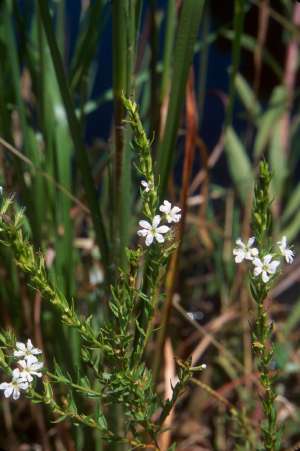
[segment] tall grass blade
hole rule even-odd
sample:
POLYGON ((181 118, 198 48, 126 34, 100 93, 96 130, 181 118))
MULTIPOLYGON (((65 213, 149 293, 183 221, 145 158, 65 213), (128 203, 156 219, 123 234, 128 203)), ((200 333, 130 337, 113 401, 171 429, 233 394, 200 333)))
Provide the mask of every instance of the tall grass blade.
POLYGON ((158 148, 158 165, 160 177, 160 195, 162 198, 166 190, 168 179, 172 165, 181 111, 184 103, 186 85, 189 69, 194 53, 194 46, 196 41, 202 15, 204 0, 185 0, 182 5, 176 37, 174 57, 173 74, 170 94, 170 98, 165 129, 163 137, 158 148))
POLYGON ((82 138, 80 125, 76 116, 75 110, 66 78, 62 61, 53 30, 50 15, 47 4, 42 0, 38 0, 39 9, 41 18, 47 39, 60 92, 64 105, 72 139, 76 154, 80 171, 81 171, 82 179, 91 213, 95 230, 97 241, 100 248, 104 265, 107 271, 109 271, 109 247, 105 229, 104 221, 98 204, 96 192, 87 155, 82 138))

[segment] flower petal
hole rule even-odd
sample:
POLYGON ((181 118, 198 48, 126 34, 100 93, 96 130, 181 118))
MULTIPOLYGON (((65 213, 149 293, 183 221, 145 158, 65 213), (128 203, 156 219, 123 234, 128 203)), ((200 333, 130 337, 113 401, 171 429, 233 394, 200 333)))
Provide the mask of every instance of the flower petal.
POLYGON ((254 276, 256 276, 260 275, 262 271, 262 267, 258 266, 257 265, 254 269, 254 276))
POLYGON ((139 224, 142 228, 150 230, 152 226, 151 225, 148 221, 142 220, 138 222, 140 223, 139 224))
POLYGON ((34 348, 33 347, 32 343, 30 339, 28 339, 27 342, 27 350, 30 351, 34 348))
POLYGON ((151 233, 149 233, 146 238, 145 242, 146 246, 150 246, 152 244, 153 240, 153 234, 151 233))
POLYGON ((13 392, 14 389, 12 384, 9 384, 9 388, 8 386, 7 388, 4 392, 4 396, 7 398, 9 398, 13 392))
POLYGON ((159 224, 161 220, 161 216, 159 215, 155 215, 157 216, 154 216, 152 224, 152 227, 156 228, 159 224))
POLYGON ((161 236, 161 234, 156 232, 155 234, 155 238, 159 243, 163 243, 164 242, 164 238, 162 234, 161 236))
POLYGON ((272 261, 269 265, 268 270, 269 273, 274 274, 276 271, 280 263, 280 261, 276 260, 272 261))
POLYGON ((272 259, 272 255, 270 254, 268 254, 264 256, 263 260, 264 264, 268 264, 270 263, 272 259))
POLYGON ((170 227, 164 225, 159 227, 155 230, 159 233, 163 233, 161 234, 167 233, 170 229, 170 227))
POLYGON ((252 262, 253 262, 253 265, 259 268, 263 267, 262 266, 262 260, 261 262, 260 258, 254 258, 252 262))
POLYGON ((142 229, 137 231, 138 236, 142 236, 143 237, 147 236, 147 235, 149 232, 150 231, 146 229, 142 229))
POLYGON ((20 342, 16 342, 16 348, 22 351, 26 351, 26 347, 24 343, 20 342))
POLYGON ((13 391, 13 398, 14 400, 18 400, 20 396, 20 391, 15 387, 13 391))
POLYGON ((251 237, 248 239, 247 246, 250 247, 254 244, 255 240, 255 237, 251 237))
POLYGON ((268 282, 270 278, 267 272, 266 271, 262 271, 262 279, 264 283, 267 283, 268 282))

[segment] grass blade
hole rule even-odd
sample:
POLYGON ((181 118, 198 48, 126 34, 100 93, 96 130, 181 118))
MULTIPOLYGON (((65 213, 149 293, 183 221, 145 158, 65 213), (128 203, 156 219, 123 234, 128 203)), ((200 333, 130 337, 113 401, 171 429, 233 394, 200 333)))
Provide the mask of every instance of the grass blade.
POLYGON ((181 110, 184 103, 185 93, 185 89, 190 65, 193 57, 195 44, 200 24, 204 4, 204 0, 185 0, 183 3, 178 26, 175 48, 173 72, 177 76, 173 76, 170 95, 170 99, 164 135, 158 147, 158 165, 160 176, 160 195, 162 198, 166 190, 168 179, 172 164, 178 129, 181 110))
POLYGON ((98 244, 100 248, 104 265, 107 271, 109 270, 109 248, 103 218, 98 204, 96 192, 87 155, 82 138, 81 133, 80 125, 75 114, 75 110, 66 78, 63 65, 51 23, 51 17, 46 3, 42 0, 38 0, 39 9, 41 18, 47 39, 58 84, 66 112, 71 135, 82 177, 82 179, 88 202, 90 208, 98 244))

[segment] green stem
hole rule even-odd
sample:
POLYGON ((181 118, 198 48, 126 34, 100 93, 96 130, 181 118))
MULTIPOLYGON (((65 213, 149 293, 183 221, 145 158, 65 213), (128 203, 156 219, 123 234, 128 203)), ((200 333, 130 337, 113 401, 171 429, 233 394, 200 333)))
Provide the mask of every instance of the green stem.
POLYGON ((262 405, 266 421, 266 425, 262 430, 262 434, 264 445, 266 450, 272 451, 276 451, 277 433, 277 423, 276 425, 277 414, 275 404, 276 394, 274 386, 274 378, 271 374, 270 369, 270 365, 273 354, 273 347, 270 343, 272 328, 271 324, 269 322, 267 313, 264 307, 264 302, 260 301, 257 305, 257 317, 255 331, 255 338, 253 341, 253 347, 257 358, 260 375, 260 381, 264 389, 264 392, 262 405))

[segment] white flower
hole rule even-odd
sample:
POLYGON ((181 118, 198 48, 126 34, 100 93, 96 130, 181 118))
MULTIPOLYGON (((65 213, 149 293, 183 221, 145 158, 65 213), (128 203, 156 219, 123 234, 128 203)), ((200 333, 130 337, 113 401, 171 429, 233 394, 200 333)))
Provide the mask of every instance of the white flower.
POLYGON ((145 242, 146 246, 150 246, 155 238, 157 242, 161 243, 165 242, 164 241, 163 233, 164 234, 168 232, 170 228, 169 227, 164 225, 160 226, 159 225, 161 218, 159 215, 155 215, 153 219, 152 224, 151 225, 148 221, 142 220, 138 224, 143 228, 136 233, 140 236, 146 237, 146 238, 145 242))
POLYGON ((255 258, 253 259, 253 263, 255 267, 254 270, 254 276, 257 276, 261 274, 263 282, 267 283, 272 275, 275 274, 276 271, 281 261, 275 260, 272 261, 272 256, 273 255, 269 254, 265 256, 264 256, 262 261, 260 258, 255 258))
POLYGON ((180 208, 176 206, 172 207, 171 203, 169 201, 165 200, 164 200, 163 204, 159 207, 159 210, 165 214, 166 219, 168 223, 172 223, 172 222, 176 223, 180 221, 181 216, 180 212, 181 210, 180 208))
POLYGON ((148 181, 142 180, 141 183, 142 187, 143 187, 145 192, 149 192, 151 188, 150 183, 146 182, 148 181))
POLYGON ((19 399, 20 395, 20 390, 27 390, 29 386, 28 382, 21 377, 21 374, 19 368, 17 368, 13 370, 12 377, 12 381, 8 383, 6 382, 0 384, 0 390, 4 390, 4 395, 7 399, 8 398, 12 395, 13 399, 15 400, 19 399))
POLYGON ((247 242, 247 244, 244 244, 242 240, 240 238, 236 240, 236 243, 237 247, 233 249, 233 254, 235 257, 235 262, 237 263, 241 263, 244 259, 252 261, 254 257, 258 256, 258 249, 253 247, 252 247, 255 241, 255 237, 250 237, 247 242))
POLYGON ((39 370, 43 367, 43 363, 38 361, 38 360, 35 356, 31 355, 25 360, 22 360, 18 361, 18 365, 19 364, 21 368, 20 373, 20 377, 26 380, 30 383, 33 381, 33 376, 41 377, 42 373, 37 370, 39 370))
POLYGON ((32 344, 31 340, 29 339, 28 338, 26 346, 25 343, 19 342, 16 343, 16 348, 17 348, 14 352, 14 356, 17 357, 19 357, 27 359, 29 358, 29 356, 42 354, 42 352, 39 348, 35 348, 32 344))
POLYGON ((287 237, 285 236, 283 236, 281 240, 277 242, 278 245, 281 253, 284 257, 287 263, 291 264, 292 262, 293 264, 294 256, 295 255, 293 251, 293 250, 290 249, 287 244, 287 237))

